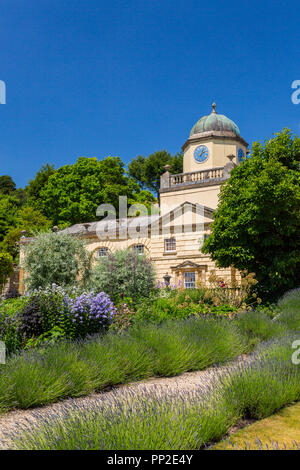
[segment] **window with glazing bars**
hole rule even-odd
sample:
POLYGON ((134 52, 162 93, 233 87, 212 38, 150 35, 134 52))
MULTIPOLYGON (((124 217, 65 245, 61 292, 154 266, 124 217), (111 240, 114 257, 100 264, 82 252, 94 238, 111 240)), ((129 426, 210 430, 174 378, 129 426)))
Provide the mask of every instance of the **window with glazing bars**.
POLYGON ((140 244, 136 244, 138 245, 134 245, 132 249, 135 253, 140 254, 144 254, 144 245, 140 244))
POLYGON ((184 287, 187 288, 195 288, 195 272, 185 272, 184 275, 184 287))
POLYGON ((174 238, 167 238, 169 239, 165 239, 165 252, 177 251, 176 250, 176 239, 174 238))
POLYGON ((98 249, 97 253, 98 257, 100 257, 107 256, 108 252, 108 248, 106 247, 102 247, 98 249))

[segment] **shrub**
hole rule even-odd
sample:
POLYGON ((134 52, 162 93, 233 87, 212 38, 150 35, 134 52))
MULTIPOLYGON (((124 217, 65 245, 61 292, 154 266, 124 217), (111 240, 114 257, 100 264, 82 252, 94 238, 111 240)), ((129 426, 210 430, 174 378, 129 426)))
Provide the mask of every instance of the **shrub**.
POLYGON ((135 317, 136 314, 134 310, 132 304, 132 300, 130 303, 130 298, 128 302, 128 300, 120 303, 117 307, 116 314, 114 315, 112 323, 110 327, 110 331, 114 331, 120 333, 122 333, 128 329, 133 324, 135 317))
POLYGON ((255 346, 262 341, 266 341, 271 339, 276 336, 279 336, 286 333, 287 329, 283 325, 279 324, 275 321, 270 319, 268 316, 261 312, 246 312, 238 315, 234 322, 237 326, 240 332, 244 335, 247 340, 249 344, 249 349, 251 349, 255 346))
POLYGON ((300 288, 299 288, 286 292, 284 296, 278 301, 278 305, 279 309, 284 310, 289 310, 300 311, 300 288))
POLYGON ((258 282, 255 278, 255 273, 249 273, 245 270, 241 271, 241 281, 239 287, 235 281, 228 285, 225 281, 214 273, 209 276, 210 289, 208 291, 213 301, 214 305, 218 306, 224 304, 230 304, 239 307, 249 306, 255 304, 260 304, 261 300, 254 291, 254 289, 258 282))
POLYGON ((281 338, 277 338, 271 341, 266 345, 262 345, 254 355, 254 361, 242 366, 232 374, 227 383, 225 398, 235 405, 236 409, 236 414, 246 418, 261 419, 272 414, 278 410, 284 405, 300 399, 300 368, 291 362, 291 356, 293 351, 292 344, 296 337, 293 335, 287 335, 281 338))
POLYGON ((101 292, 97 294, 91 293, 84 293, 74 299, 67 296, 64 300, 66 308, 65 328, 69 337, 76 338, 106 331, 116 311, 114 306, 107 294, 101 292))
POLYGON ((38 425, 33 428, 29 427, 14 438, 14 446, 18 449, 45 450, 88 450, 115 450, 119 449, 130 450, 148 450, 200 449, 219 439, 228 433, 229 429, 241 419, 261 419, 274 413, 283 406, 300 399, 300 368, 290 362, 292 337, 287 336, 282 339, 271 342, 251 357, 251 361, 244 363, 216 378, 211 388, 205 391, 202 387, 191 393, 177 391, 176 398, 167 393, 164 397, 161 391, 144 391, 137 396, 135 391, 113 396, 112 400, 100 405, 93 404, 78 409, 66 408, 62 414, 51 419, 47 416, 38 420, 38 425))
POLYGON ((15 353, 20 350, 23 344, 23 340, 22 333, 20 327, 20 317, 18 312, 24 308, 27 303, 28 299, 24 297, 22 298, 11 299, 5 300, 0 302, 0 340, 5 342, 7 354, 15 353))
POLYGON ((276 318, 276 320, 291 329, 296 331, 300 331, 300 288, 288 292, 280 299, 278 303, 278 307, 280 312, 276 318))
POLYGON ((20 313, 20 329, 24 337, 28 338, 40 336, 44 332, 43 328, 39 302, 37 297, 33 296, 28 303, 20 313))
POLYGON ((55 326, 50 330, 37 337, 38 338, 33 337, 27 341, 27 342, 24 349, 37 348, 43 348, 51 346, 59 341, 60 341, 66 337, 65 333, 63 329, 57 326, 55 326))
POLYGON ((32 292, 29 296, 29 304, 32 302, 37 303, 40 316, 41 320, 42 329, 42 333, 48 332, 50 330, 54 327, 60 325, 63 327, 63 324, 65 316, 65 309, 66 309, 64 300, 67 295, 66 290, 55 284, 50 285, 45 288, 40 288, 32 292))
POLYGON ((97 383, 96 389, 99 391, 108 386, 139 380, 150 377, 153 373, 153 364, 154 360, 151 352, 147 346, 137 338, 130 335, 121 335, 109 334, 99 338, 92 338, 82 344, 81 356, 83 360, 90 362, 97 371, 96 379, 97 383))
POLYGON ((13 271, 13 260, 12 256, 8 253, 4 252, 0 252, 0 295, 2 291, 8 277, 13 271))
POLYGON ((170 319, 177 320, 187 318, 190 314, 175 303, 173 298, 161 297, 157 298, 153 298, 151 295, 149 299, 144 299, 138 304, 137 308, 137 312, 133 320, 135 324, 146 322, 154 323, 159 324, 165 321, 170 319))
POLYGON ((72 410, 66 409, 62 416, 53 418, 48 422, 39 415, 39 423, 30 434, 29 429, 14 437, 13 448, 22 449, 47 449, 64 450, 68 449, 93 450, 115 450, 119 449, 150 450, 175 450, 200 449, 205 443, 219 439, 223 436, 232 422, 229 417, 231 411, 224 404, 222 400, 210 400, 206 397, 200 401, 198 397, 187 393, 178 392, 178 398, 162 399, 161 394, 153 389, 152 393, 144 392, 137 401, 132 393, 127 393, 123 398, 115 397, 113 408, 106 404, 101 408, 93 403, 86 409, 72 410))
POLYGON ((154 286, 154 270, 152 264, 144 255, 140 255, 128 250, 119 250, 114 253, 99 259, 94 269, 90 285, 92 290, 96 292, 102 291, 107 293, 114 302, 118 302, 122 296, 130 297, 136 301, 140 298, 149 296, 150 293, 154 286))
POLYGON ((22 348, 22 335, 19 328, 19 318, 15 315, 9 315, 3 312, 0 312, 0 341, 3 341, 5 344, 6 350, 8 354, 15 353, 22 348))
POLYGON ((186 291, 172 292, 171 296, 156 297, 153 295, 146 299, 142 299, 137 305, 136 310, 136 314, 133 320, 135 324, 142 322, 147 322, 159 324, 164 321, 173 319, 174 320, 186 319, 192 316, 198 317, 200 316, 229 318, 235 314, 237 310, 236 306, 228 305, 215 306, 211 303, 205 303, 201 301, 202 296, 200 291, 197 289, 184 290, 186 291))
POLYGON ((26 305, 28 301, 28 297, 24 296, 22 297, 15 298, 11 298, 1 301, 0 302, 0 314, 6 314, 9 316, 13 316, 18 312, 26 305))
POLYGON ((41 348, 44 337, 38 339, 39 350, 34 349, 23 352, 17 357, 9 358, 5 367, 0 368, 0 408, 25 407, 41 404, 69 396, 76 396, 113 385, 158 375, 172 376, 191 370, 204 369, 216 363, 220 363, 230 360, 244 351, 245 345, 238 331, 229 323, 208 319, 193 319, 177 322, 170 322, 160 326, 152 325, 143 325, 130 329, 122 335, 110 333, 83 341, 60 341, 54 346, 50 344, 47 348, 41 348), (39 402, 39 389, 41 393, 41 401, 39 402))
POLYGON ((26 281, 29 289, 32 290, 42 287, 50 287, 53 283, 64 287, 68 287, 79 283, 85 286, 89 279, 91 271, 91 255, 87 252, 83 241, 65 233, 41 233, 25 248, 25 259, 24 264, 25 270, 28 274, 26 281))
POLYGON ((76 289, 68 293, 61 287, 54 284, 51 287, 41 288, 32 292, 28 297, 26 305, 20 312, 20 328, 25 338, 32 339, 29 345, 38 344, 37 338, 46 334, 41 339, 50 335, 56 327, 62 330, 65 337, 74 339, 105 331, 108 327, 112 320, 115 310, 114 306, 107 295, 102 292, 96 295, 92 293, 86 293, 76 296, 76 289))

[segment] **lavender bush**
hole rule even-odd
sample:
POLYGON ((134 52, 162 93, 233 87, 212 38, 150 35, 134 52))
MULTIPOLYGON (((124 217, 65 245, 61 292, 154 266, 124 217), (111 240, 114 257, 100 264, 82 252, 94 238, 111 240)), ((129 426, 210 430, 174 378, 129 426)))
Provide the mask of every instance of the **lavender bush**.
MULTIPOLYGON (((150 450, 189 450, 202 449, 225 436, 231 427, 245 419, 261 419, 271 415, 287 404, 292 403, 300 399, 300 368, 291 362, 292 344, 295 336, 291 335, 271 342, 263 346, 246 361, 242 361, 215 373, 214 380, 208 385, 199 386, 198 390, 187 391, 179 389, 174 396, 166 391, 144 389, 137 395, 136 389, 125 391, 122 395, 116 392, 109 400, 98 406, 94 401, 84 406, 65 405, 62 413, 53 417, 38 415, 37 425, 28 427, 13 435, 14 449, 31 450, 150 450)), ((182 352, 175 348, 168 352, 168 357, 182 358, 182 352)), ((143 361, 143 355, 134 354, 131 359, 143 361)), ((105 365, 113 372, 113 361, 105 361, 105 365)), ((103 347, 98 357, 103 361, 103 347)), ((123 357, 119 350, 115 360, 123 357)), ((124 342, 124 337, 115 337, 119 341, 124 342)), ((90 363, 86 373, 91 373, 90 363)), ((73 358, 77 351, 72 351, 73 358)), ((113 350, 110 343, 109 352, 113 350)), ((296 450, 299 445, 295 443, 296 450)))

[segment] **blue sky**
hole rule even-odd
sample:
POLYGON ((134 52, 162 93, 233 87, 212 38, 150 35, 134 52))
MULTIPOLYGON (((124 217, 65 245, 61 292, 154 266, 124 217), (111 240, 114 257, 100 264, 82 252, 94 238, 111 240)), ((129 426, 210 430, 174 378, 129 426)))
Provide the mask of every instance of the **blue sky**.
POLYGON ((11 174, 19 187, 24 185, 46 161, 57 166, 75 162, 78 156, 97 156, 118 155, 127 163, 138 154, 145 155, 164 148, 173 153, 179 151, 193 125, 201 116, 209 113, 213 101, 217 101, 217 111, 228 116, 238 124, 242 135, 250 144, 255 140, 262 140, 285 127, 290 127, 294 133, 300 133, 300 105, 291 104, 292 82, 300 78, 299 36, 300 6, 298 1, 252 0, 202 2, 198 0, 139 0, 135 1, 113 0, 0 0, 0 79, 7 83, 7 103, 0 106, 0 174, 11 174))

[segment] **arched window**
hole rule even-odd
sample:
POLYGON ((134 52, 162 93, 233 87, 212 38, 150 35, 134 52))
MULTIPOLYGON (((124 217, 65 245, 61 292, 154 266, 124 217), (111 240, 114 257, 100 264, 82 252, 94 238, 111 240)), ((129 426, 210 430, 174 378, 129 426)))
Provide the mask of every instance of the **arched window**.
POLYGON ((109 251, 107 247, 102 247, 98 248, 97 252, 97 256, 98 258, 103 257, 108 255, 108 251, 109 251))
POLYGON ((133 245, 132 250, 134 253, 142 255, 143 253, 144 255, 144 245, 142 244, 135 244, 137 245, 133 245))

